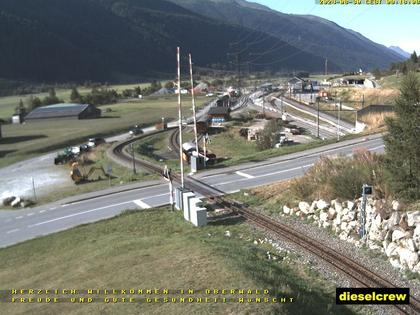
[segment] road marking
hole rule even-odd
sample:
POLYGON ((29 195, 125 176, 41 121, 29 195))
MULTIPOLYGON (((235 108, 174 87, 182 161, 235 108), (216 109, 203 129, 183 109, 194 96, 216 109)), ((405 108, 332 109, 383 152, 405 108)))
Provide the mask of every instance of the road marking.
POLYGON ((14 233, 19 231, 19 229, 12 229, 14 230, 7 231, 6 234, 9 234, 14 233))
MULTIPOLYGON (((125 191, 118 192, 114 193, 112 193, 112 196, 123 194, 127 194, 131 193, 135 191, 139 191, 157 188, 163 187, 167 187, 167 185, 165 184, 156 184, 149 186, 145 187, 141 187, 132 189, 125 191)), ((70 205, 74 205, 96 200, 102 198, 106 198, 110 196, 111 195, 101 195, 103 196, 92 197, 94 198, 78 201, 73 202, 62 205, 62 207, 70 205)))
POLYGON ((81 212, 76 213, 69 215, 57 218, 46 221, 41 222, 31 225, 28 226, 28 228, 32 228, 33 227, 42 225, 65 219, 88 213, 97 211, 109 208, 126 204, 132 203, 132 201, 127 201, 129 202, 125 202, 117 204, 106 206, 81 212))
POLYGON ((43 213, 47 211, 46 210, 43 210, 39 211, 39 213, 43 213))
POLYGON ((385 145, 381 145, 370 149, 368 149, 372 151, 383 148, 384 146, 385 148, 385 145))
POLYGON ((34 214, 35 213, 31 213, 27 214, 27 216, 33 216, 34 214))
POLYGON ((236 174, 243 177, 250 179, 254 178, 256 177, 242 172, 241 171, 237 171, 236 174))
POLYGON ((146 203, 141 200, 134 200, 133 202, 137 205, 142 209, 150 209, 151 207, 146 203))
POLYGON ((165 194, 161 194, 147 197, 142 198, 143 201, 147 199, 151 199, 156 197, 169 196, 169 193, 163 193, 165 194))
POLYGON ((7 223, 13 221, 11 220, 13 219, 8 219, 4 221, 7 223))
MULTIPOLYGON (((279 171, 275 172, 272 172, 254 177, 254 179, 258 179, 258 178, 270 176, 282 173, 284 173, 300 169, 302 169, 313 166, 314 165, 313 163, 311 164, 305 165, 289 169, 279 171)), ((232 181, 230 181, 222 183, 214 184, 214 186, 219 186, 234 183, 239 181, 243 181, 249 179, 247 178, 243 178, 245 179, 240 179, 232 181)))
POLYGON ((48 210, 54 210, 58 207, 53 207, 48 210))
POLYGON ((16 217, 16 219, 22 219, 23 217, 24 216, 20 216, 16 217))

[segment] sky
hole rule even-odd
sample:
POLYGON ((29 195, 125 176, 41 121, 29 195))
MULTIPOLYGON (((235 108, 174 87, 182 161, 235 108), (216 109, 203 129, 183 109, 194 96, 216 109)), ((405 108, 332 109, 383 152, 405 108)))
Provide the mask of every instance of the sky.
MULTIPOLYGON (((338 4, 332 5, 326 5, 316 4, 315 0, 250 0, 248 1, 259 3, 281 12, 295 14, 310 14, 322 17, 334 22, 343 27, 352 29, 360 33, 366 37, 378 43, 388 46, 398 46, 411 54, 415 49, 418 54, 420 51, 420 3, 416 5, 411 4, 403 5, 398 4, 392 5, 385 4, 385 0, 383 0, 381 5, 366 4, 366 0, 362 0, 360 5, 353 4, 343 5, 338 4)), ((395 1, 399 3, 400 0, 395 1)))

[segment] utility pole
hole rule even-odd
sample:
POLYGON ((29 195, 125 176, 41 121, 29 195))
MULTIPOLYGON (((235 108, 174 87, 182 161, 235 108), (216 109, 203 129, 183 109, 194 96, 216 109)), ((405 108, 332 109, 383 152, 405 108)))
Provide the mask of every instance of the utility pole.
POLYGON ((317 138, 320 138, 320 124, 319 119, 320 121, 319 117, 320 111, 320 104, 319 104, 320 102, 318 97, 317 104, 317 138))
POLYGON ((197 123, 196 110, 195 101, 193 73, 192 62, 192 57, 190 53, 189 55, 190 75, 191 84, 192 104, 193 115, 194 123, 194 127, 195 141, 197 156, 199 159, 198 139, 197 132, 197 123))
POLYGON ((33 193, 34 201, 36 204, 37 200, 37 199, 35 187, 34 177, 30 178, 32 179, 32 183, 33 193))
POLYGON ((181 182, 181 188, 184 189, 184 175, 183 156, 183 148, 182 127, 182 114, 181 93, 181 72, 180 67, 181 69, 180 60, 180 47, 177 47, 177 73, 178 95, 178 104, 179 126, 179 156, 180 160, 181 182))
POLYGON ((325 58, 325 75, 328 75, 328 58, 325 58))
POLYGON ((133 143, 130 143, 130 147, 132 155, 133 172, 133 174, 136 174, 136 169, 135 158, 135 154, 134 150, 133 143))
POLYGON ((337 124, 337 141, 341 140, 340 139, 340 119, 341 103, 341 99, 338 106, 337 124))

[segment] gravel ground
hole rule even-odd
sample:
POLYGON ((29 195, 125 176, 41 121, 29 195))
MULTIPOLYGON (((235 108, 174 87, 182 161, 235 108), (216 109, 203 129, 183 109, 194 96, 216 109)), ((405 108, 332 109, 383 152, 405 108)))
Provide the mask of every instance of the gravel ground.
MULTIPOLYGON (((320 228, 314 224, 308 223, 296 217, 284 216, 280 215, 274 219, 287 224, 296 230, 322 243, 338 252, 340 252, 365 266, 369 269, 385 277, 398 287, 409 287, 411 295, 419 298, 420 281, 416 280, 408 280, 404 278, 401 272, 391 266, 384 256, 377 251, 357 250, 355 246, 350 243, 341 240, 336 236, 331 234, 328 230, 320 228)), ((272 240, 281 248, 300 256, 299 262, 310 266, 322 275, 326 280, 331 281, 338 287, 354 287, 359 286, 349 278, 321 259, 305 251, 300 247, 270 233, 265 233, 266 237, 272 240)), ((379 306, 371 305, 363 308, 363 311, 367 314, 396 314, 396 309, 391 306, 379 306)))

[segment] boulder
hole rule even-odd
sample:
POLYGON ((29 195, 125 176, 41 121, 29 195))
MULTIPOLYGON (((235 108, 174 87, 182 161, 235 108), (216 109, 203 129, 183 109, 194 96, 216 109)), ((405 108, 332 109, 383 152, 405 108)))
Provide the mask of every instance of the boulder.
POLYGON ((355 206, 355 203, 352 201, 347 201, 347 207, 349 210, 353 210, 355 206))
POLYGON ((322 222, 326 222, 328 220, 329 216, 329 214, 327 212, 321 211, 319 217, 320 221, 322 222))
POLYGON ((403 215, 402 215, 398 225, 400 229, 405 230, 403 231, 408 231, 409 229, 408 223, 407 222, 407 218, 405 214, 403 215))
POLYGON ((283 213, 286 214, 290 214, 291 210, 290 208, 285 205, 283 207, 283 213))
POLYGON ((346 230, 347 226, 347 222, 345 222, 343 221, 340 226, 341 231, 342 230, 346 230))
POLYGON ((411 270, 416 266, 419 261, 418 253, 413 252, 408 249, 404 247, 399 247, 398 252, 400 257, 400 261, 401 265, 406 266, 411 270))
POLYGON ((397 256, 398 254, 398 247, 396 243, 392 242, 385 248, 385 253, 388 257, 397 256))
POLYGON ((369 234, 369 239, 373 241, 381 242, 383 241, 385 236, 385 232, 377 229, 373 230, 370 230, 368 236, 369 234))
POLYGON ((415 229, 414 230, 412 238, 414 243, 415 243, 415 245, 419 250, 420 248, 420 225, 417 225, 415 229))
POLYGON ((341 212, 343 208, 343 207, 342 203, 341 203, 337 201, 336 201, 334 205, 334 208, 336 212, 341 212))
POLYGON ((318 209, 323 210, 329 207, 329 203, 328 203, 325 201, 321 199, 317 201, 316 205, 318 209))
POLYGON ((310 207, 310 213, 314 213, 317 208, 317 202, 315 201, 313 201, 310 207))
POLYGON ((390 258, 390 260, 389 260, 392 266, 395 268, 401 269, 403 267, 400 264, 399 260, 396 258, 390 258))
POLYGON ((335 218, 337 215, 337 211, 333 208, 329 208, 328 213, 328 219, 331 220, 335 219, 335 218))
POLYGON ((327 221, 326 221, 322 223, 322 227, 325 228, 329 228, 331 225, 331 223, 327 221))
POLYGON ((417 250, 417 248, 412 238, 408 238, 404 240, 403 240, 402 244, 408 249, 413 252, 416 252, 417 250))
POLYGON ((394 230, 392 233, 392 241, 394 242, 401 239, 405 237, 406 233, 400 230, 394 230))
POLYGON ((409 227, 413 227, 417 225, 420 225, 420 211, 411 211, 406 213, 407 217, 407 223, 409 227))
POLYGON ((348 233, 344 231, 343 231, 339 234, 339 238, 342 240, 343 240, 347 241, 348 239, 348 233))
POLYGON ((420 263, 419 263, 411 270, 414 272, 420 273, 420 263))
POLYGON ((300 202, 299 201, 298 207, 301 212, 305 214, 309 214, 310 212, 310 205, 306 202, 302 202, 304 201, 300 202))
POLYGON ((392 209, 395 211, 399 211, 401 210, 401 206, 400 202, 396 201, 398 200, 393 200, 392 203, 392 209))

